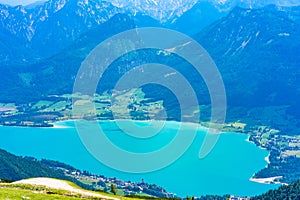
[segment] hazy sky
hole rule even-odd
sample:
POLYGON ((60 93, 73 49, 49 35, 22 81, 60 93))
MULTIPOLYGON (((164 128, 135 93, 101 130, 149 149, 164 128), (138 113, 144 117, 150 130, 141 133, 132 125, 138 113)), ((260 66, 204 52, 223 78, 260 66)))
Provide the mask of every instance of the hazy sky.
POLYGON ((0 4, 16 5, 27 5, 37 1, 38 0, 0 0, 0 4))
MULTIPOLYGON (((48 1, 46 0, 0 0, 0 4, 6 4, 15 6, 16 5, 27 5, 37 1, 48 1)), ((300 1, 298 0, 275 0, 271 1, 268 1, 269 3, 272 2, 276 3, 280 5, 299 5, 300 3, 300 1)), ((225 2, 229 0, 215 0, 221 2, 225 2)), ((249 0, 254 2, 256 1, 254 0, 249 0)), ((250 1, 248 0, 243 0, 246 1, 250 1)), ((255 0, 258 1, 260 0, 255 0)), ((261 0, 263 1, 265 0, 261 0)))

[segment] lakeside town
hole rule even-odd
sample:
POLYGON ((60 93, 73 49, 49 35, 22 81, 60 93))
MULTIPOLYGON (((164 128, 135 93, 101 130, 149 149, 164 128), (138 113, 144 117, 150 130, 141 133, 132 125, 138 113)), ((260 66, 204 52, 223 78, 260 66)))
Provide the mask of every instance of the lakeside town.
POLYGON ((102 191, 108 193, 114 194, 120 196, 149 196, 161 198, 177 198, 176 194, 166 191, 163 187, 152 184, 146 183, 143 178, 140 182, 124 181, 114 177, 112 178, 101 175, 94 174, 87 171, 82 171, 75 168, 66 164, 60 162, 48 160, 43 159, 41 162, 46 165, 52 168, 62 171, 65 175, 74 179, 88 186, 93 190, 98 191, 102 191))
POLYGON ((298 179, 300 175, 298 168, 300 161, 300 138, 299 136, 279 134, 278 135, 279 131, 265 126, 258 126, 250 131, 249 137, 249 141, 252 142, 259 147, 267 150, 270 152, 266 160, 268 164, 265 168, 256 173, 253 178, 261 178, 265 180, 264 184, 265 183, 274 184, 287 184, 292 182, 298 179))

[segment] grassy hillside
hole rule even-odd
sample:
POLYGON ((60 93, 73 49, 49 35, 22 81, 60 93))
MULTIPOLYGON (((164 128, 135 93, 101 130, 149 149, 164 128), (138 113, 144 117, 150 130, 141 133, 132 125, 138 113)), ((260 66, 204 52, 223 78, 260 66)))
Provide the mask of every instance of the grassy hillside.
POLYGON ((32 159, 28 159, 23 157, 16 156, 5 151, 0 149, 0 179, 6 179, 14 181, 17 180, 34 177, 52 177, 56 178, 65 179, 66 178, 63 173, 49 167, 36 160, 32 159))
POLYGON ((57 180, 63 183, 65 183, 73 187, 79 191, 82 191, 83 193, 66 190, 60 189, 51 188, 43 186, 34 185, 26 184, 3 184, 5 183, 0 184, 0 199, 31 199, 35 200, 54 199, 56 200, 65 199, 69 200, 70 199, 74 200, 79 199, 114 199, 119 198, 116 196, 107 194, 92 192, 90 192, 96 196, 93 197, 88 195, 84 194, 85 190, 69 182, 68 182, 57 180), (96 195, 99 195, 103 197, 98 197, 96 195))
MULTIPOLYGON (((96 191, 98 192, 85 190, 81 188, 73 183, 56 179, 42 178, 35 179, 28 179, 24 180, 13 183, 0 183, 0 200, 5 199, 21 199, 44 200, 44 199, 51 200, 57 200, 64 199, 68 200, 70 199, 74 200, 79 199, 91 199, 95 200, 97 199, 116 200, 120 199, 125 200, 152 199, 159 199, 161 198, 157 198, 148 196, 141 197, 143 196, 124 196, 122 197, 118 195, 114 195, 102 192, 96 191), (34 182, 40 179, 49 180, 52 185, 50 186, 37 185, 33 183, 29 184, 25 184, 25 182, 32 181, 34 182), (59 185, 65 185, 63 189, 58 189, 62 186, 59 185), (58 182, 54 184, 54 182, 58 182)), ((167 200, 166 198, 162 198, 162 199, 167 200)), ((174 199, 167 199, 170 200, 176 200, 174 199)))
POLYGON ((0 180, 16 181, 18 180, 37 177, 47 177, 56 178, 64 180, 67 180, 75 183, 86 189, 90 189, 92 188, 88 185, 84 184, 73 178, 65 175, 62 170, 57 170, 48 166, 40 161, 36 160, 37 159, 32 158, 17 156, 7 152, 7 151, 0 149, 0 180))
POLYGON ((37 193, 36 191, 22 189, 16 188, 0 188, 0 199, 23 199, 42 200, 46 199, 49 200, 62 200, 60 199, 69 200, 69 199, 72 200, 83 199, 80 197, 72 197, 56 194, 37 193))

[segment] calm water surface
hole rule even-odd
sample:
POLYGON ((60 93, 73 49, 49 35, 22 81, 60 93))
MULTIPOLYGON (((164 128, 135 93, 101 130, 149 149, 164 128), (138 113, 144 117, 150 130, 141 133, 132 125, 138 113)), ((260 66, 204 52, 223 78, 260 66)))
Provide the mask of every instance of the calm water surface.
MULTIPOLYGON (((263 159, 269 154, 266 150, 260 149, 253 144, 246 141, 247 135, 231 133, 226 133, 222 134, 214 149, 208 156, 203 159, 198 159, 198 153, 206 133, 204 129, 199 129, 196 137, 193 143, 186 153, 174 163, 168 167, 154 172, 143 174, 133 174, 117 171, 106 166, 95 159, 85 148, 80 139, 72 121, 58 122, 57 125, 69 127, 67 128, 35 128, 13 127, 0 127, 0 148, 4 149, 12 153, 19 155, 56 160, 69 164, 81 170, 87 170, 91 172, 104 175, 108 177, 116 177, 123 180, 140 181, 143 179, 147 182, 159 185, 180 196, 193 195, 198 196, 206 194, 256 195, 278 186, 255 183, 248 180, 258 170, 266 166, 267 162, 263 159)), ((114 121, 105 121, 100 124, 110 140, 116 145, 124 149, 135 152, 147 152, 156 150, 161 148, 168 144, 174 137, 180 123, 172 122, 167 122, 166 126, 156 135, 148 140, 136 139, 126 134, 118 128, 114 121)), ((140 126, 148 126, 147 122, 138 122, 140 126)), ((187 133, 189 128, 196 128, 192 125, 186 125, 187 133)), ((99 149, 108 154, 104 149, 99 149)), ((161 157, 157 159, 165 159, 161 157)))

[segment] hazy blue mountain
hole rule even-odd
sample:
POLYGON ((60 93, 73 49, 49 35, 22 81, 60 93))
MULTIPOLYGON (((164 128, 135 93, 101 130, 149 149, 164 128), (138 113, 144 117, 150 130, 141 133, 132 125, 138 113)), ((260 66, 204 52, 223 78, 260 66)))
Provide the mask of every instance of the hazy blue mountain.
POLYGON ((83 34, 105 22, 117 13, 125 13, 133 16, 137 16, 141 21, 135 23, 139 26, 159 26, 163 25, 183 32, 189 34, 193 34, 198 32, 204 27, 219 19, 227 14, 237 5, 247 8, 258 8, 270 4, 275 4, 278 10, 286 10, 299 20, 299 14, 298 9, 282 7, 284 5, 296 5, 297 2, 292 0, 283 2, 271 0, 267 1, 253 1, 247 0, 239 1, 231 0, 227 1, 223 0, 175 0, 169 1, 165 0, 161 1, 151 0, 132 0, 128 1, 120 0, 99 1, 95 0, 51 0, 44 2, 38 2, 28 6, 16 6, 0 5, 0 31, 10 36, 6 40, 18 41, 22 44, 17 45, 17 49, 23 49, 27 52, 32 53, 20 53, 17 50, 12 58, 6 51, 4 43, 0 48, 3 53, 3 58, 1 63, 21 63, 28 62, 53 55, 65 48, 83 34), (157 20, 150 23, 151 18, 157 20))
POLYGON ((198 0, 107 0, 109 1, 115 6, 121 8, 126 11, 130 13, 135 15, 137 13, 143 13, 163 23, 172 21, 179 17, 184 13, 190 9, 197 1, 198 0))
POLYGON ((232 10, 237 6, 242 8, 251 9, 257 9, 262 8, 266 6, 273 7, 274 12, 284 12, 288 16, 294 20, 300 22, 300 16, 299 9, 297 5, 300 5, 300 2, 296 1, 276 1, 272 0, 264 1, 242 0, 238 1, 232 0, 200 0, 193 5, 193 7, 185 12, 179 17, 173 20, 169 27, 173 29, 178 30, 189 35, 195 34, 201 31, 205 27, 220 19, 228 14, 232 10))
POLYGON ((31 23, 28 15, 26 10, 21 6, 11 7, 7 5, 1 5, 0 3, 0 24, 1 30, 4 30, 16 36, 17 38, 30 40, 32 36, 32 30, 30 30, 30 25, 31 23))
MULTIPOLYGON (((117 13, 126 13, 134 15, 138 13, 149 16, 156 19, 161 22, 172 23, 174 22, 188 11, 194 6, 198 14, 200 9, 203 18, 209 18, 218 16, 220 13, 228 12, 236 6, 240 6, 246 8, 258 8, 270 4, 274 4, 278 6, 285 6, 296 5, 297 1, 290 0, 288 1, 277 1, 273 0, 263 1, 256 1, 244 0, 240 1, 230 0, 176 0, 170 1, 164 0, 160 1, 152 0, 129 0, 131 1, 117 0, 100 1, 92 0, 50 0, 45 2, 38 2, 28 6, 17 6, 13 7, 5 5, 0 5, 0 21, 3 29, 5 29, 12 33, 29 41, 31 41, 36 34, 36 29, 42 24, 57 26, 58 29, 65 29, 66 35, 69 35, 69 37, 76 36, 76 31, 71 29, 75 19, 80 23, 85 22, 86 26, 85 28, 91 28, 93 25, 102 23, 112 16, 117 13)), ((79 25, 75 24, 77 28, 83 28, 79 25)), ((49 29, 55 32, 55 29, 49 29)))
POLYGON ((300 6, 286 7, 281 7, 273 5, 268 7, 270 8, 269 9, 273 10, 273 12, 279 12, 284 16, 297 23, 300 24, 300 6))
MULTIPOLYGON (((54 10, 55 14, 47 19, 36 28, 35 34, 31 42, 34 49, 44 49, 46 55, 50 55, 54 52, 57 52, 73 42, 77 38, 82 34, 95 27, 105 22, 114 15, 120 11, 109 3, 95 0, 96 1, 89 1, 88 3, 85 1, 66 1, 49 8, 60 11, 55 11, 54 10)), ((44 8, 43 10, 48 10, 44 8)))
POLYGON ((36 55, 27 42, 17 38, 12 34, 9 32, 5 30, 0 30, 0 57, 1 63, 5 64, 10 63, 10 64, 14 63, 23 62, 29 62, 28 58, 33 57, 36 55))
POLYGON ((105 22, 114 15, 122 11, 105 1, 91 1, 87 2, 83 0, 79 0, 75 1, 71 0, 51 0, 43 4, 35 6, 31 8, 20 6, 12 7, 4 5, 0 5, 0 29, 10 33, 15 36, 18 40, 28 43, 32 49, 34 49, 41 57, 53 55, 53 54, 58 52, 70 44, 82 34, 95 27, 105 22))
POLYGON ((199 1, 189 10, 185 12, 182 16, 175 20, 170 24, 169 25, 170 28, 177 30, 186 34, 191 35, 198 33, 205 27, 211 24, 215 21, 218 20, 224 16, 228 14, 229 11, 220 11, 213 3, 209 2, 205 2, 199 1))
POLYGON ((111 36, 120 32, 131 29, 136 27, 134 20, 127 15, 123 14, 117 14, 109 20, 88 32, 82 35, 69 46, 59 53, 55 55, 37 62, 35 64, 0 66, 0 73, 1 79, 6 83, 0 85, 0 96, 1 101, 21 101, 26 102, 39 99, 49 94, 59 94, 72 92, 72 88, 74 83, 74 78, 76 75, 81 63, 94 47, 98 45, 102 41, 111 36), (17 99, 16 96, 22 97, 17 99), (6 89, 10 87, 10 91, 6 89), (27 78, 25 80, 23 75, 27 78))
POLYGON ((273 6, 255 10, 236 8, 227 16, 209 27, 203 32, 196 37, 212 56, 219 67, 226 85, 229 97, 229 103, 233 105, 257 106, 272 105, 289 105, 294 103, 300 96, 299 86, 300 82, 300 70, 299 66, 300 60, 300 28, 298 23, 286 15, 285 11, 274 10, 273 6))
POLYGON ((265 1, 257 0, 159 0, 161 1, 155 0, 107 0, 115 6, 123 9, 131 13, 136 13, 141 12, 146 14, 162 22, 166 22, 177 18, 181 16, 193 6, 198 3, 202 4, 203 3, 208 3, 212 5, 220 12, 227 12, 231 11, 234 7, 239 6, 245 8, 259 8, 263 7, 267 5, 273 4, 277 6, 286 6, 290 7, 293 6, 300 5, 300 2, 297 0, 263 0, 265 1))
MULTIPOLYGON (((235 9, 228 15, 207 28, 194 37, 207 49, 218 65, 223 76, 229 95, 230 103, 234 105, 242 105, 253 106, 271 104, 289 104, 297 98, 291 98, 299 94, 298 87, 299 79, 299 72, 300 32, 298 24, 290 18, 286 16, 284 11, 277 11, 272 7, 265 7, 267 8, 254 10, 238 8, 235 9)), ((145 20, 140 18, 131 18, 127 16, 128 20, 124 24, 121 16, 125 17, 127 15, 118 15, 104 24, 83 35, 72 44, 71 47, 64 50, 55 56, 24 68, 21 73, 27 73, 26 70, 40 75, 32 77, 32 86, 41 88, 34 91, 45 91, 46 86, 50 83, 54 86, 57 81, 62 85, 58 88, 51 86, 50 92, 60 92, 59 88, 64 88, 62 92, 66 92, 67 88, 71 88, 72 78, 76 73, 80 63, 93 47, 107 37, 122 30, 127 30, 136 26, 136 22, 145 20), (44 83, 34 82, 38 80, 44 83), (66 81, 66 85, 61 83, 66 81)), ((18 77, 13 84, 25 87, 23 82, 18 77)), ((153 20, 149 18, 149 23, 158 23, 153 20)), ((15 69, 20 70, 21 67, 10 68, 10 71, 15 69)))
MULTIPOLYGON (((35 53, 27 55, 29 56, 25 60, 30 60, 37 57, 32 55, 37 55, 41 58, 53 55, 53 54, 57 53, 69 45, 81 35, 105 22, 117 13, 126 13, 133 16, 137 16, 140 20, 136 22, 138 26, 161 26, 161 24, 147 16, 156 16, 152 13, 158 8, 154 5, 148 5, 148 9, 141 10, 138 12, 132 10, 127 7, 117 7, 106 1, 88 0, 51 0, 44 3, 38 3, 31 6, 17 6, 13 7, 6 5, 0 5, 0 29, 12 35, 12 40, 18 40, 27 45, 22 45, 26 50, 33 49, 35 53)), ((182 5, 178 7, 177 0, 173 2, 167 2, 170 10, 172 5, 184 10, 180 13, 182 13, 190 7, 185 8, 182 5)), ((13 63, 16 61, 22 62, 24 58, 16 52, 16 58, 7 59, 7 62, 11 61, 13 63)), ((0 48, 5 49, 5 44, 0 48)), ((169 20, 173 17, 169 16, 167 20, 169 20)), ((3 56, 10 58, 7 54, 3 56)), ((141 5, 146 6, 146 4, 141 5)))
POLYGON ((231 10, 235 7, 237 6, 245 8, 254 9, 261 8, 268 5, 275 5, 281 7, 286 7, 299 6, 300 4, 300 2, 297 0, 263 0, 265 1, 257 0, 206 0, 214 4, 214 6, 220 10, 221 11, 227 11, 231 10))
MULTIPOLYGON (((270 6, 260 9, 251 9, 235 8, 225 17, 214 23, 198 34, 194 36, 208 51, 217 63, 225 81, 230 104, 236 106, 256 106, 293 104, 298 105, 295 101, 299 95, 299 56, 300 48, 299 13, 299 7, 287 7, 270 6)), ((89 7, 97 7, 97 5, 76 2, 70 3, 61 1, 50 1, 42 7, 37 7, 43 12, 45 5, 54 8, 61 8, 50 18, 45 20, 45 24, 38 27, 32 40, 36 48, 46 51, 46 48, 38 47, 38 40, 43 47, 54 48, 56 43, 61 44, 63 40, 65 44, 60 46, 63 50, 55 56, 40 61, 33 65, 10 66, 1 68, 3 78, 6 82, 5 87, 1 88, 2 98, 15 100, 14 95, 10 91, 6 91, 7 86, 20 93, 24 96, 23 100, 35 98, 52 93, 71 92, 74 78, 81 62, 93 47, 107 37, 124 30, 145 25, 161 25, 158 21, 140 13, 135 16, 118 15, 105 23, 95 21, 96 18, 90 16, 89 7), (77 18, 70 22, 63 16, 71 16, 71 11, 75 8, 81 8, 77 10, 83 12, 82 17, 77 18), (59 28, 56 23, 67 24, 70 29, 59 28), (72 30, 73 26, 79 27, 76 34, 72 30), (91 24, 90 31, 82 24, 91 24), (64 48, 68 43, 72 45, 68 48, 64 48), (30 94, 34 88, 35 95, 30 94), (43 39, 41 35, 48 35, 43 39), (24 74, 28 78, 24 81, 24 74), (81 29, 85 29, 86 34, 81 29), (69 36, 66 32, 71 32, 69 36), (51 40, 54 44, 49 44, 51 40)), ((168 60, 166 64, 172 64, 180 61, 176 60, 168 60)), ((180 29, 185 28, 184 23, 180 23, 180 29)), ((181 17, 189 17, 189 11, 181 17)), ((213 11, 213 5, 206 4, 213 11)), ((186 29, 192 29, 187 22, 186 29)), ((199 85, 199 95, 203 93, 199 85)), ((16 12, 22 8, 14 7, 16 12)), ((149 60, 153 59, 153 55, 148 56, 149 60)), ((197 6, 204 5, 200 4, 193 8, 197 11, 197 6)), ((190 70, 185 72, 193 74, 190 70)))

